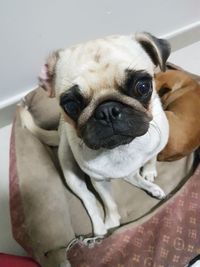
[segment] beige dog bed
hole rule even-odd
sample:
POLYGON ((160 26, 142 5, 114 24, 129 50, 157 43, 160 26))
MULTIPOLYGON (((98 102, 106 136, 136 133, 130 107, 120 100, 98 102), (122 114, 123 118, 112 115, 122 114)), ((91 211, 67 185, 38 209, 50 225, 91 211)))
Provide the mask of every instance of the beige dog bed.
MULTIPOLYGON (((193 155, 171 163, 158 163, 158 177, 156 181, 164 190, 168 194, 167 199, 161 202, 151 197, 141 190, 123 181, 113 181, 112 185, 114 196, 119 208, 122 226, 103 240, 98 240, 93 246, 80 236, 90 237, 92 232, 91 222, 84 207, 79 199, 67 188, 60 170, 56 154, 56 150, 44 145, 26 129, 22 127, 18 112, 16 112, 16 118, 13 127, 11 139, 10 170, 10 203, 13 233, 15 238, 42 266, 57 267, 66 259, 66 247, 71 265, 76 267, 125 266, 141 267, 145 266, 164 267, 181 267, 200 251, 200 240, 198 234, 200 230, 200 208, 198 204, 200 200, 199 188, 200 168, 195 173, 188 181, 187 178, 191 175, 192 169, 193 155)), ((56 129, 59 117, 59 109, 54 99, 49 99, 43 90, 39 88, 26 96, 26 101, 37 124, 46 129, 56 129)), ((86 176, 89 189, 93 191, 93 189, 86 176)), ((101 200, 99 204, 103 212, 101 200)))

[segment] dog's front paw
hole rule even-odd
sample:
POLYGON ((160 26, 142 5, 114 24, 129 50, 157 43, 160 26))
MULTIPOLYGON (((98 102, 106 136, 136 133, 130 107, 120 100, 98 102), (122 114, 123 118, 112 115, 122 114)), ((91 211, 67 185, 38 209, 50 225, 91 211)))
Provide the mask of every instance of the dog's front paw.
POLYGON ((160 199, 160 200, 165 198, 166 196, 166 195, 162 189, 157 185, 153 184, 153 185, 149 191, 150 194, 154 197, 160 199))
POLYGON ((141 171, 141 176, 146 180, 150 182, 154 182, 154 181, 157 176, 157 172, 155 168, 150 169, 148 168, 143 167, 143 169, 141 171))
POLYGON ((104 220, 98 219, 95 224, 94 226, 93 224, 93 231, 95 236, 103 236, 107 234, 107 229, 103 221, 104 220))

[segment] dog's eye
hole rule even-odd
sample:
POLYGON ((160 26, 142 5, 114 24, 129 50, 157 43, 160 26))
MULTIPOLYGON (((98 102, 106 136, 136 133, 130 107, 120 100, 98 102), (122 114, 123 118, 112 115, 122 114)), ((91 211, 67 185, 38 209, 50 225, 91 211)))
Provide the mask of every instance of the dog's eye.
POLYGON ((65 112, 73 119, 77 119, 81 111, 81 103, 78 102, 74 100, 69 100, 64 102, 62 106, 65 112))
POLYGON ((67 90, 67 92, 61 94, 60 99, 60 105, 67 115, 76 121, 78 118, 80 114, 86 105, 85 99, 83 97, 78 86, 79 85, 75 85, 73 86, 67 90))
POLYGON ((147 95, 152 89, 152 82, 148 80, 140 80, 142 81, 138 81, 135 86, 135 89, 137 93, 138 94, 142 96, 143 95, 147 95))

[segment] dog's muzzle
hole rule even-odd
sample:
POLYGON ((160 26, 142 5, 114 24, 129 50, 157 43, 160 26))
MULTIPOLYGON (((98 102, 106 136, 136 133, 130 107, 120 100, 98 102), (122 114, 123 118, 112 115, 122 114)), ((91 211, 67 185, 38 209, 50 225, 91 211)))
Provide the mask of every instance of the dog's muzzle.
POLYGON ((115 101, 108 101, 100 104, 95 110, 93 114, 84 126, 82 126, 80 130, 82 138, 86 145, 92 149, 96 149, 103 148, 112 149, 120 145, 128 144, 136 137, 143 135, 147 132, 149 127, 149 123, 151 119, 149 115, 143 111, 138 110, 131 107, 122 103, 115 101))

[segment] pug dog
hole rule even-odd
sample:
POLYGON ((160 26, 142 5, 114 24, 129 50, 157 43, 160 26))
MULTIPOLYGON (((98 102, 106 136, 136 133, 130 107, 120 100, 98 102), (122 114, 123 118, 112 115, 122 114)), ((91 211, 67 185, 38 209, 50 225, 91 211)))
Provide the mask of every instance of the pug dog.
POLYGON ((61 167, 68 186, 82 201, 91 219, 95 236, 104 236, 108 230, 120 225, 120 216, 115 202, 111 193, 111 186, 110 179, 122 179, 148 192, 153 196, 160 199, 164 198, 165 194, 161 188, 153 182, 157 174, 156 169, 156 156, 167 144, 169 132, 168 122, 155 89, 154 77, 157 70, 165 71, 165 64, 170 52, 170 46, 166 40, 156 38, 148 33, 138 33, 130 36, 110 36, 74 46, 68 49, 56 51, 49 56, 39 78, 40 84, 47 92, 50 97, 56 97, 61 107, 61 115, 58 133, 54 131, 47 131, 36 126, 28 110, 22 108, 21 113, 23 124, 44 142, 50 145, 58 145, 58 155, 61 167), (88 189, 84 180, 80 179, 80 174, 77 164, 83 172, 90 176, 93 185, 101 197, 105 207, 105 219, 102 218, 94 195, 88 189))

